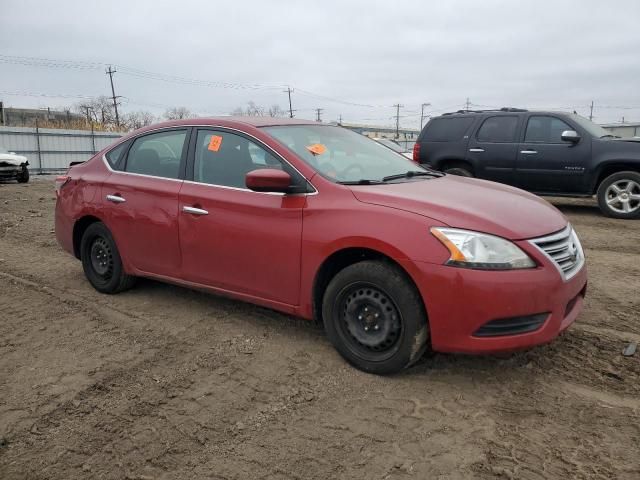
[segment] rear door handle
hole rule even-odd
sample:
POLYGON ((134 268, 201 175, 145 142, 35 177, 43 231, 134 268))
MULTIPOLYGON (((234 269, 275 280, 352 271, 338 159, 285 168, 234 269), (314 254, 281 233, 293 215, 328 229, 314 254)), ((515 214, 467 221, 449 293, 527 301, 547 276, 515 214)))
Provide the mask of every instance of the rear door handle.
POLYGON ((534 150, 523 150, 519 153, 526 154, 537 154, 538 152, 534 150))
POLYGON ((186 213, 189 213, 195 215, 208 215, 208 211, 200 208, 188 206, 183 206, 182 211, 186 213))
POLYGON ((126 202, 125 198, 122 197, 118 195, 106 195, 106 199, 111 202, 116 203, 122 203, 126 202))
POLYGON ((470 147, 469 152, 484 152, 485 150, 481 148, 471 148, 470 147))

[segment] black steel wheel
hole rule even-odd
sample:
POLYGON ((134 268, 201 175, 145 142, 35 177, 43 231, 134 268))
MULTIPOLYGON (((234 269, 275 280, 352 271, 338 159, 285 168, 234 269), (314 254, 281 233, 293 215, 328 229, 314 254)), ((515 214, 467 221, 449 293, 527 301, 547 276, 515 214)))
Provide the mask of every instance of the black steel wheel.
POLYGON ((108 228, 102 222, 97 222, 90 225, 83 234, 80 248, 81 258, 85 275, 94 288, 103 293, 117 293, 131 287, 135 281, 135 277, 126 274, 115 242, 108 228))
POLYGON ((351 265, 337 273, 326 289, 323 302, 322 313, 327 336, 342 356, 357 368, 372 373, 385 374, 398 372, 418 360, 426 348, 428 333, 426 312, 421 298, 414 284, 400 268, 388 262, 367 260, 351 265))

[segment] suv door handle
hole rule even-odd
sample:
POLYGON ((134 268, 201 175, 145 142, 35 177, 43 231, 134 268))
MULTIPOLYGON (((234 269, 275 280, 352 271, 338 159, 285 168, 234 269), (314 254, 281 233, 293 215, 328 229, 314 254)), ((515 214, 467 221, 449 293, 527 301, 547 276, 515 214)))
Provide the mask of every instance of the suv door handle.
POLYGON ((208 211, 200 208, 188 206, 183 206, 182 211, 186 213, 189 213, 195 215, 208 215, 208 211))
POLYGON ((124 198, 117 194, 114 194, 110 195, 106 195, 106 199, 111 202, 116 203, 122 203, 126 202, 125 198, 124 198))
POLYGON ((484 152, 485 150, 481 148, 471 148, 470 147, 469 152, 484 152))
POLYGON ((537 154, 538 152, 534 150, 523 150, 519 153, 526 154, 537 154))

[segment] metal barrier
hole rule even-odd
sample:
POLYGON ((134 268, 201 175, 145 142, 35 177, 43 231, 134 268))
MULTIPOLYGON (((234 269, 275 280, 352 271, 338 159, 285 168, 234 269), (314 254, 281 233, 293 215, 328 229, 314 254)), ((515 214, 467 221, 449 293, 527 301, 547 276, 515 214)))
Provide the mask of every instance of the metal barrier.
POLYGON ((99 132, 88 130, 44 129, 37 126, 35 128, 27 127, 0 127, 0 147, 17 154, 25 156, 29 161, 29 168, 32 173, 53 173, 66 170, 71 162, 78 161, 85 161, 99 151, 113 143, 125 133, 118 132, 99 132))

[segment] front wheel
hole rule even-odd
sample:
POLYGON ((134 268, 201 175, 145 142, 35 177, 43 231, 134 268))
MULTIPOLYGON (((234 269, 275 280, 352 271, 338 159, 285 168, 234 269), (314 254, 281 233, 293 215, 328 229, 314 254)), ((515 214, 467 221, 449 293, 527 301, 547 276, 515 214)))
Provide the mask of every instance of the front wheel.
POLYGON ((28 168, 26 166, 22 166, 22 171, 18 174, 16 178, 19 183, 27 183, 29 180, 30 176, 28 168))
POLYGON ((409 366, 419 359, 426 349, 428 336, 427 316, 420 295, 414 285, 398 267, 382 261, 363 261, 347 267, 338 273, 329 283, 323 299, 322 312, 327 336, 339 353, 350 363, 360 370, 377 374, 395 373, 409 366))
POLYGON ((598 189, 597 195, 599 207, 604 214, 613 218, 626 219, 640 218, 640 173, 629 171, 624 171, 613 174, 603 180, 598 189))
POLYGON ((90 225, 83 234, 81 242, 81 260, 86 277, 95 289, 102 293, 112 294, 120 292, 132 286, 136 278, 125 273, 120 255, 114 240, 108 228, 102 222, 97 222, 90 225))

